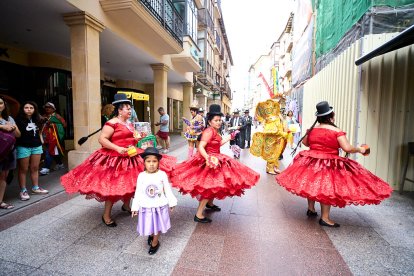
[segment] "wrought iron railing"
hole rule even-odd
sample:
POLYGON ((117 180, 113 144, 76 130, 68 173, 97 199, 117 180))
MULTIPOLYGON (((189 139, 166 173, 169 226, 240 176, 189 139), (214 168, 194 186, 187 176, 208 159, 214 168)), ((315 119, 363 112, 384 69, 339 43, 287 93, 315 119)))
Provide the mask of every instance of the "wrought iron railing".
POLYGON ((182 36, 183 38, 183 26, 184 26, 182 17, 181 17, 171 1, 169 0, 137 0, 145 6, 148 10, 172 36, 180 45, 183 45, 182 36))

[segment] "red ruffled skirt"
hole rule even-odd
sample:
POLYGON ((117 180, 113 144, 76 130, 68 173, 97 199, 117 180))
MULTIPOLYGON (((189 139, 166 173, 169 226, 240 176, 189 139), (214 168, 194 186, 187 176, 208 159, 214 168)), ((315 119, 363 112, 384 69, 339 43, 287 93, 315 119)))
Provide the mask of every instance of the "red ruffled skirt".
POLYGON ((200 197, 204 199, 222 199, 226 197, 239 196, 243 195, 245 189, 248 189, 255 185, 259 180, 260 175, 258 173, 226 155, 222 154, 209 154, 218 158, 219 162, 219 166, 214 169, 207 166, 204 158, 198 152, 195 156, 177 165, 174 170, 171 177, 172 186, 178 188, 182 194, 189 194, 193 197, 200 197))
MULTIPOLYGON (((86 195, 87 200, 93 198, 99 201, 110 201, 115 202, 119 200, 128 200, 134 195, 138 174, 145 170, 143 160, 139 155, 133 157, 123 156, 114 156, 112 151, 105 149, 101 149, 96 151, 81 164, 61 177, 61 182, 67 193, 78 193, 86 195)), ((176 163, 176 158, 168 155, 163 155, 160 164, 160 170, 165 171, 169 177, 176 163)), ((138 154, 144 151, 141 149, 137 149, 138 154)))
POLYGON ((294 194, 325 204, 340 207, 344 207, 351 204, 355 205, 378 204, 391 195, 392 189, 388 184, 353 160, 335 155, 311 151, 301 151, 295 158, 293 163, 280 174, 276 176, 277 183, 294 194))

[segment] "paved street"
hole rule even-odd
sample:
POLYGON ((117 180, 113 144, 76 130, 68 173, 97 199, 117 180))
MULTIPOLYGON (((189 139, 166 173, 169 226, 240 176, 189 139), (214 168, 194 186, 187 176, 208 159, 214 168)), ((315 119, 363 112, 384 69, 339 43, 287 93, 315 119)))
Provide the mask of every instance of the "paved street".
MULTIPOLYGON (((92 200, 85 200, 83 196, 69 196, 64 193, 59 183, 59 176, 64 172, 58 171, 41 178, 43 186, 52 192, 49 196, 34 196, 26 203, 16 199, 18 192, 15 181, 8 187, 6 199, 17 207, 11 211, 0 211, 0 275, 204 275, 400 275, 414 275, 414 198, 412 194, 399 195, 396 191, 391 198, 378 206, 353 206, 342 209, 333 208, 332 218, 342 225, 339 229, 322 228, 318 223, 318 218, 310 219, 306 217, 306 200, 288 193, 275 182, 274 177, 265 173, 265 162, 243 150, 240 161, 250 166, 261 174, 260 183, 240 198, 231 198, 215 203, 223 208, 221 212, 207 214, 214 221, 210 224, 197 224, 192 221, 198 201, 188 196, 182 196, 177 193, 178 206, 171 215, 172 229, 165 235, 161 236, 161 247, 155 256, 149 256, 145 238, 138 237, 136 231, 136 219, 131 219, 127 213, 121 211, 121 203, 115 205, 113 218, 118 222, 118 228, 108 228, 101 223, 103 204, 92 200)), ((187 148, 183 138, 174 136, 170 153, 181 161, 186 158, 187 148)), ((291 160, 285 151, 283 164, 287 165, 291 160)), ((226 144, 221 152, 232 154, 226 144)))

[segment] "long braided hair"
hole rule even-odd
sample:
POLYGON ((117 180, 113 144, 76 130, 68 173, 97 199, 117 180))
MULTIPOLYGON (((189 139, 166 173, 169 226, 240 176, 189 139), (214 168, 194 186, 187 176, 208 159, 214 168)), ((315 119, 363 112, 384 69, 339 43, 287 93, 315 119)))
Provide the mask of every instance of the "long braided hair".
POLYGON ((301 144, 301 143, 305 137, 309 134, 316 124, 316 123, 323 124, 327 124, 337 127, 331 120, 335 115, 335 114, 332 110, 332 112, 326 115, 322 116, 317 116, 316 119, 310 128, 311 129, 308 129, 303 137, 302 136, 298 143, 294 150, 293 150, 291 154, 292 156, 296 153, 297 149, 301 144))

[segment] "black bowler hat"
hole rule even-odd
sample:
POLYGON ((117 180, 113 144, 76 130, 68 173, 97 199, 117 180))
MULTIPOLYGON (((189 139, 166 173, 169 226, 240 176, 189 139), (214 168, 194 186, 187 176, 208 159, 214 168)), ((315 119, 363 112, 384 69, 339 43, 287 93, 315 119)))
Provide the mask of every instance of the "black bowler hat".
POLYGON ((245 113, 249 113, 249 110, 247 109, 243 112, 245 113))
POLYGON ((319 102, 316 106, 317 112, 316 111, 315 116, 324 116, 329 114, 333 112, 333 107, 329 105, 330 104, 326 101, 321 101, 323 102, 319 102))
POLYGON ((159 152, 155 147, 150 147, 146 148, 144 152, 139 155, 144 159, 149 155, 153 155, 157 157, 158 161, 159 160, 163 157, 162 156, 159 152))
POLYGON ((213 104, 209 106, 209 113, 208 111, 207 116, 211 115, 224 116, 222 112, 221 111, 221 106, 217 104, 213 104))
POLYGON ((112 105, 118 104, 121 103, 127 103, 131 104, 131 101, 128 99, 127 98, 125 94, 121 93, 117 94, 115 94, 114 97, 114 102, 113 100, 112 105))

